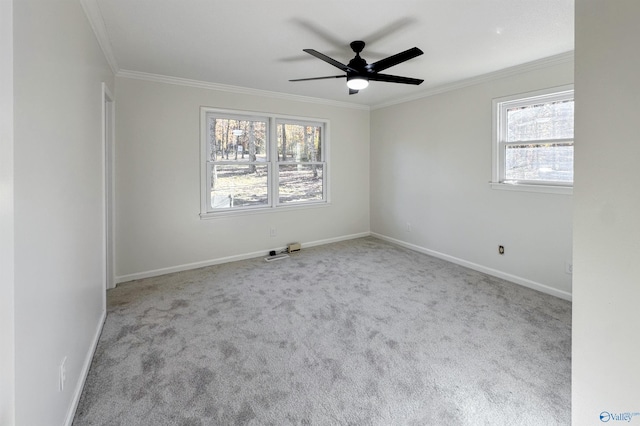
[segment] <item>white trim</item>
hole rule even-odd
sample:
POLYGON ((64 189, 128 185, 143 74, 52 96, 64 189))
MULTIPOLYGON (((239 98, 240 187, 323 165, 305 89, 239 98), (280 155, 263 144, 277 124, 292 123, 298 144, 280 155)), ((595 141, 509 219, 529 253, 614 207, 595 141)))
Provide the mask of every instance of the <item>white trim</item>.
POLYGON ((208 210, 208 201, 210 197, 207 194, 208 188, 211 188, 211 179, 209 176, 208 161, 205 160, 208 153, 206 137, 208 133, 207 119, 206 119, 208 112, 204 107, 200 107, 200 154, 199 158, 200 170, 200 211, 201 215, 208 210))
POLYGON ((371 232, 361 232, 363 233, 352 234, 344 236, 331 238, 320 240, 315 241, 302 244, 303 248, 307 248, 324 245, 354 239, 367 237, 371 236, 371 232))
POLYGON ((369 110, 378 109, 411 101, 462 88, 527 72, 545 68, 569 62, 574 62, 574 51, 570 51, 506 68, 470 78, 434 86, 410 96, 394 99, 371 106, 291 94, 222 84, 136 71, 120 69, 115 56, 97 0, 80 0, 81 4, 101 48, 114 74, 119 77, 208 89, 235 93, 252 95, 341 107, 363 110, 369 110))
POLYGON ((200 213, 199 217, 203 220, 218 219, 248 215, 277 213, 278 214, 288 211, 298 211, 308 209, 326 208, 331 206, 330 202, 328 201, 308 202, 303 204, 295 205, 282 204, 277 207, 264 207, 260 206, 254 207, 249 207, 244 209, 232 210, 233 209, 226 210, 222 210, 218 212, 204 213, 200 213))
POLYGON ((80 0, 80 2, 90 25, 93 31, 107 61, 113 73, 116 74, 119 72, 119 67, 113 51, 112 47, 100 8, 96 0, 80 0))
POLYGON ((404 97, 373 105, 369 108, 372 110, 379 109, 420 99, 463 88, 509 77, 566 63, 574 62, 574 51, 570 51, 564 53, 506 68, 496 71, 465 79, 444 84, 428 88, 425 90, 410 96, 404 97))
POLYGON ((370 111, 428 97, 447 92, 487 82, 501 79, 520 74, 574 61, 574 51, 560 54, 481 75, 432 87, 411 96, 396 99, 370 106, 324 99, 242 87, 188 79, 129 70, 120 70, 116 73, 117 77, 127 78, 213 90, 268 97, 303 102, 348 108, 370 111))
POLYGON ((101 119, 102 123, 102 153, 103 157, 102 161, 103 191, 103 227, 104 249, 103 258, 104 262, 103 269, 103 274, 105 294, 103 296, 104 305, 106 306, 106 289, 115 287, 115 283, 113 279, 115 275, 115 194, 115 175, 114 171, 115 147, 115 99, 106 83, 102 81, 102 115, 101 119), (109 265, 107 261, 107 248, 111 248, 110 258, 111 264, 109 265), (109 112, 106 108, 107 102, 109 105, 109 112), (109 266, 111 266, 109 274, 107 272, 109 266), (107 278, 110 277, 111 281, 107 278))
POLYGON ((369 106, 320 98, 311 97, 251 88, 209 82, 143 72, 126 70, 119 70, 115 76, 118 77, 141 80, 160 83, 171 84, 183 86, 242 94, 259 96, 294 101, 316 104, 347 108, 370 111, 369 106))
MULTIPOLYGON (((178 272, 201 268, 220 264, 261 257, 268 255, 269 250, 281 251, 286 247, 279 247, 241 254, 219 258, 168 267, 120 276, 116 277, 116 283, 118 284, 130 281, 158 276, 178 272)), ((363 233, 353 234, 337 237, 314 241, 301 244, 303 248, 307 248, 337 242, 366 237, 371 235, 368 231, 363 233)))
POLYGON ((82 393, 92 362, 106 318, 106 306, 101 314, 95 334, 84 361, 78 381, 74 390, 72 402, 68 410, 66 418, 64 422, 64 426, 72 426, 72 425, 76 412, 82 393))
POLYGON ((240 215, 248 213, 253 214, 268 213, 274 211, 282 211, 290 209, 300 209, 310 207, 322 207, 330 204, 330 179, 329 174, 330 140, 330 121, 324 118, 281 115, 276 113, 222 109, 204 106, 200 106, 200 219, 207 219, 240 215), (311 124, 322 128, 321 134, 322 140, 322 161, 315 162, 323 166, 322 180, 323 198, 319 200, 280 204, 279 199, 279 166, 283 164, 300 164, 295 162, 278 162, 277 128, 279 123, 311 124), (265 147, 268 161, 262 162, 240 162, 228 160, 221 160, 211 161, 209 150, 209 126, 207 120, 209 116, 226 119, 243 120, 251 120, 265 122, 267 138, 265 147), (245 165, 253 164, 267 167, 267 202, 259 205, 239 207, 232 207, 228 209, 216 209, 212 210, 209 190, 212 186, 211 177, 211 167, 216 164, 245 165))
POLYGON ((532 91, 517 93, 493 99, 493 103, 497 106, 497 104, 504 104, 505 109, 512 105, 535 105, 541 102, 550 102, 566 100, 566 99, 574 97, 574 84, 569 84, 540 89, 532 91))
POLYGON ((0 349, 0 425, 15 425, 16 381, 15 366, 16 362, 15 286, 15 198, 14 154, 15 150, 14 128, 14 42, 13 1, 0 1, 0 334, 1 338, 0 349))
POLYGON ((329 120, 298 118, 288 118, 277 116, 273 118, 273 138, 274 144, 273 155, 271 158, 274 170, 272 175, 271 190, 273 197, 270 204, 279 211, 285 208, 293 208, 308 205, 325 205, 329 204, 328 198, 329 190, 329 175, 328 171, 329 157, 329 120), (280 166, 287 165, 312 165, 314 164, 322 166, 322 200, 308 201, 300 203, 280 203, 280 166), (321 135, 321 158, 315 162, 280 161, 278 149, 278 126, 288 124, 319 127, 321 135))
POLYGON ((439 252, 422 247, 380 234, 372 232, 371 236, 375 237, 394 244, 425 254, 480 272, 518 284, 531 289, 566 300, 571 301, 573 297, 571 293, 557 289, 547 285, 491 268, 471 262, 439 252))
MULTIPOLYGON (((490 182, 492 189, 531 192, 563 194, 573 194, 573 181, 570 185, 547 181, 533 182, 529 181, 521 182, 506 182, 504 166, 505 162, 505 146, 512 143, 503 141, 507 131, 506 112, 508 107, 512 105, 521 105, 532 104, 536 102, 562 100, 574 97, 574 84, 551 87, 522 93, 513 94, 492 99, 492 137, 491 141, 492 169, 492 178, 490 182)), ((536 140, 524 142, 513 142, 513 144, 541 142, 536 140)), ((573 138, 565 141, 574 142, 573 138)))
MULTIPOLYGON (((571 293, 553 288, 547 285, 471 262, 452 256, 409 243, 374 232, 363 232, 360 233, 302 243, 302 248, 308 248, 343 241, 371 236, 409 249, 414 251, 428 255, 462 266, 535 290, 566 300, 571 301, 573 297, 571 293)), ((226 263, 266 256, 267 250, 254 252, 180 265, 115 277, 118 284, 135 280, 153 277, 226 263)), ((271 248, 271 250, 282 251, 285 247, 271 248)))
POLYGON ((530 192, 545 193, 565 195, 573 195, 573 186, 557 186, 547 185, 511 183, 490 182, 491 188, 495 190, 517 191, 522 192, 530 192))

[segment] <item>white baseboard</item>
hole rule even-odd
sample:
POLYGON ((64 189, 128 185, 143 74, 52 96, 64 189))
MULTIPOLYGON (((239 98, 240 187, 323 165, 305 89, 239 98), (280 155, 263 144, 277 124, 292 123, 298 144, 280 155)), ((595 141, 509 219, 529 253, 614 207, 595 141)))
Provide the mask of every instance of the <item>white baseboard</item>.
POLYGON ((320 240, 304 243, 302 245, 303 248, 307 248, 343 241, 360 238, 371 236, 371 232, 361 232, 363 233, 354 234, 326 239, 320 240))
MULTIPOLYGON (((157 276, 215 265, 259 257, 263 257, 268 254, 268 250, 262 250, 253 252, 196 262, 153 270, 130 274, 115 277, 115 283, 118 284, 139 279, 148 278, 157 276)), ((301 243, 302 248, 306 248, 342 241, 364 237, 372 235, 368 232, 354 234, 314 241, 301 243)), ((273 250, 280 251, 286 248, 284 246, 273 250)))
POLYGON ((75 387, 72 402, 69 408, 64 424, 66 426, 72 426, 75 415, 82 393, 92 362, 106 318, 106 306, 102 312, 97 328, 90 347, 86 355, 84 363, 78 380, 75 387))
POLYGON ((552 295, 559 298, 570 301, 572 300, 572 294, 568 292, 557 289, 544 284, 481 265, 419 246, 380 234, 372 232, 371 236, 378 238, 403 247, 441 259, 499 278, 548 294, 552 295))
MULTIPOLYGON (((419 246, 380 234, 371 232, 360 233, 302 243, 302 249, 353 239, 372 236, 409 249, 435 257, 484 273, 566 300, 571 301, 572 297, 571 293, 553 288, 547 285, 491 268, 419 246)), ((116 284, 134 280, 152 277, 225 263, 266 256, 265 250, 258 251, 186 264, 115 277, 116 284)), ((275 248, 276 252, 282 250, 286 247, 275 248)))

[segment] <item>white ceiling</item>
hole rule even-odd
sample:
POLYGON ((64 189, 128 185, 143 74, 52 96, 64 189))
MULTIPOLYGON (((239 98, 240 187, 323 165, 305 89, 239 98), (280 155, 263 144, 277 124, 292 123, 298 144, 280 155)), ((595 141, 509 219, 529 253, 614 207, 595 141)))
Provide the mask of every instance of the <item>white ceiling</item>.
POLYGON ((133 71, 226 85, 374 106, 417 95, 439 86, 570 51, 574 49, 574 0, 269 0, 83 0, 93 4, 104 22, 102 44, 109 44, 118 71, 133 71), (289 83, 289 79, 341 74, 340 70, 302 51, 310 47, 346 64, 354 55, 348 44, 355 40, 364 40, 367 44, 361 56, 370 63, 415 46, 424 51, 424 55, 383 71, 389 74, 425 79, 421 86, 374 82, 359 94, 349 96, 343 78, 289 83))

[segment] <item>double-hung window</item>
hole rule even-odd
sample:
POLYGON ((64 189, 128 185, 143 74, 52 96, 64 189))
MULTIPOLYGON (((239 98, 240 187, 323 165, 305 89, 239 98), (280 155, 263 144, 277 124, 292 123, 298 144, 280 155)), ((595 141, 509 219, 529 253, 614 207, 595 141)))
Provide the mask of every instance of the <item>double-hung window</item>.
POLYGON ((529 190, 547 190, 553 192, 562 192, 573 187, 574 137, 574 94, 572 85, 502 98, 493 100, 494 128, 493 179, 494 187, 507 187, 529 190))
POLYGON ((277 205, 285 205, 313 202, 320 202, 324 200, 324 187, 325 163, 323 159, 323 142, 324 127, 322 123, 318 122, 278 119, 276 123, 277 131, 277 164, 278 168, 277 175, 278 183, 277 187, 278 197, 277 205))
POLYGON ((235 212, 262 211, 270 209, 326 204, 328 200, 327 175, 327 122, 322 120, 220 110, 202 107, 201 112, 201 217, 211 217, 235 212))

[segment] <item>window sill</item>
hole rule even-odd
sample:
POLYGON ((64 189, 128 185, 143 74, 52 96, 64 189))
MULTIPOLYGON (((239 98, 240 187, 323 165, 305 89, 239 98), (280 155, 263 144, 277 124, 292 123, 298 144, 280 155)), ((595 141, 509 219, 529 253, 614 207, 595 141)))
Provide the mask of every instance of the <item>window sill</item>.
POLYGON ((309 209, 324 208, 330 206, 330 202, 318 202, 316 203, 311 203, 300 205, 296 205, 288 206, 284 205, 275 207, 262 207, 238 210, 223 210, 215 212, 200 213, 200 219, 204 220, 233 217, 249 215, 264 214, 279 212, 293 211, 309 209))
POLYGON ((526 192, 547 193, 565 195, 573 195, 573 186, 567 186, 542 185, 534 184, 516 184, 504 183, 490 182, 491 188, 495 190, 517 191, 526 192))

